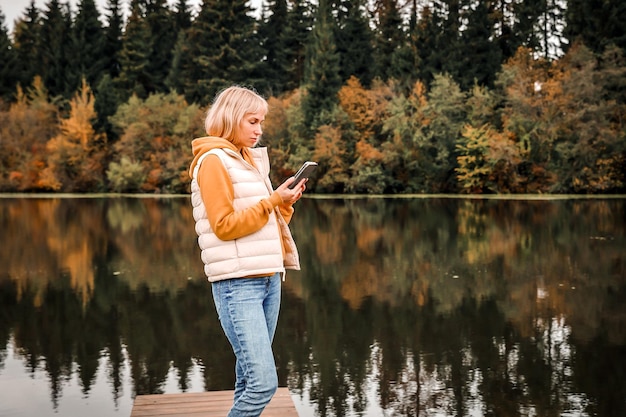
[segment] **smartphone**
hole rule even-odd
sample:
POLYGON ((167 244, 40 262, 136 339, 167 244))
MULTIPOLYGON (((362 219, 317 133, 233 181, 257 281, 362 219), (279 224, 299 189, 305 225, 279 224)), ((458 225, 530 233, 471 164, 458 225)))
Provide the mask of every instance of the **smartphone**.
POLYGON ((309 178, 313 172, 314 172, 318 165, 316 162, 306 161, 301 167, 294 176, 296 180, 287 188, 293 189, 297 185, 304 179, 309 178))

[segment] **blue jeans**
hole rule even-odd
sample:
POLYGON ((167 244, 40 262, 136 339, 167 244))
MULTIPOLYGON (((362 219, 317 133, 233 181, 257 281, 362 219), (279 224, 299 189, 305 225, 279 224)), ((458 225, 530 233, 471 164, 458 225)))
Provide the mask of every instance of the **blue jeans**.
POLYGON ((258 278, 235 278, 212 283, 213 296, 220 322, 236 356, 235 374, 236 374, 234 402, 227 417, 259 416, 270 401, 278 387, 278 378, 272 348, 272 344, 277 324, 280 307, 281 291, 280 273, 271 276, 258 278))

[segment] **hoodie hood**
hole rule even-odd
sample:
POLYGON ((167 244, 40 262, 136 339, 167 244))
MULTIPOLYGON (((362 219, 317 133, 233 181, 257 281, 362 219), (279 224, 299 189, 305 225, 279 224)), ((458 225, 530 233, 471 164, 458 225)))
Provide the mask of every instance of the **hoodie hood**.
POLYGON ((230 149, 235 152, 239 152, 239 150, 234 144, 227 140, 223 138, 211 136, 194 139, 192 142, 192 149, 193 159, 189 171, 189 176, 192 177, 194 168, 195 168, 201 155, 213 149, 230 149))

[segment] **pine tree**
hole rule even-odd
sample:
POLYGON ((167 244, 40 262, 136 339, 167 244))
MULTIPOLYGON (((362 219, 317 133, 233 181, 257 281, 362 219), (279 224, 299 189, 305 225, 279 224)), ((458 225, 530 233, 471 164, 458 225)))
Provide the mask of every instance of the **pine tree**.
POLYGON ((175 25, 175 30, 177 34, 182 30, 186 30, 191 26, 192 20, 191 7, 188 2, 188 0, 177 0, 175 7, 174 19, 175 25))
POLYGON ((251 84, 257 88, 262 81, 260 67, 263 52, 259 44, 256 29, 256 22, 250 14, 250 9, 245 0, 203 0, 200 12, 186 33, 186 41, 180 46, 180 58, 176 58, 179 65, 179 72, 184 93, 188 101, 203 104, 207 104, 219 90, 235 83, 251 84))
POLYGON ((145 19, 149 28, 151 35, 152 47, 149 58, 148 71, 152 80, 152 91, 162 92, 166 91, 165 81, 172 64, 173 51, 177 40, 177 35, 175 17, 167 6, 166 0, 152 0, 147 3, 145 19))
POLYGON ((75 86, 69 85, 67 68, 69 68, 67 59, 68 53, 68 46, 70 43, 71 17, 67 5, 63 6, 59 3, 59 0, 50 0, 47 4, 48 9, 45 13, 41 30, 41 42, 40 46, 42 53, 42 75, 43 81, 51 96, 63 96, 69 98, 74 91, 75 86))
POLYGON ((16 52, 8 34, 8 30, 5 24, 5 15, 0 11, 0 62, 4 63, 0 69, 0 98, 4 98, 8 100, 15 93, 19 75, 18 61, 16 52))
POLYGON ((287 19, 288 9, 286 0, 269 0, 266 6, 270 16, 262 20, 259 31, 266 54, 265 55, 264 65, 266 73, 266 78, 270 81, 269 89, 272 95, 276 96, 285 91, 285 87, 288 82, 289 76, 289 60, 290 52, 285 44, 285 40, 284 33, 287 27, 287 19))
POLYGON ((104 60, 103 67, 104 72, 109 74, 112 79, 118 78, 121 69, 120 58, 120 53, 122 49, 123 18, 120 4, 120 0, 108 0, 106 9, 108 13, 107 16, 107 24, 104 29, 105 35, 105 43, 103 49, 103 56, 104 60))
POLYGON ((471 10, 467 19, 467 26, 461 36, 462 50, 463 52, 461 61, 462 65, 462 69, 455 77, 463 90, 468 90, 475 84, 492 87, 495 79, 496 73, 499 69, 501 65, 501 53, 498 45, 491 40, 494 34, 493 23, 489 17, 489 11, 485 2, 478 2, 475 9, 471 10))
POLYGON ((144 0, 131 0, 131 13, 123 37, 123 45, 120 54, 120 61, 121 67, 120 74, 116 81, 116 85, 123 91, 124 96, 120 97, 124 102, 130 95, 135 94, 141 98, 146 98, 150 92, 154 92, 154 85, 152 77, 149 70, 150 66, 150 58, 153 46, 150 28, 145 19, 146 5, 144 0))
POLYGON ((310 32, 314 19, 310 4, 304 0, 291 0, 291 6, 287 15, 287 22, 286 27, 282 34, 282 41, 287 55, 288 67, 288 77, 284 89, 288 91, 298 88, 304 81, 305 76, 306 50, 306 46, 309 42, 310 32))
POLYGON ((393 57, 398 49, 402 47, 405 37, 402 18, 399 9, 398 0, 376 0, 374 4, 376 20, 376 31, 374 43, 375 44, 374 57, 375 75, 385 80, 393 77, 392 69, 393 67, 393 57))
POLYGON ((331 112, 338 102, 337 94, 341 86, 341 79, 339 73, 339 60, 334 39, 333 20, 328 0, 321 0, 318 7, 315 25, 313 29, 311 41, 308 46, 306 81, 306 94, 302 103, 305 116, 305 125, 313 131, 323 124, 324 116, 331 112))
POLYGON ((441 73, 445 57, 439 49, 439 39, 441 35, 441 29, 442 25, 440 16, 433 8, 426 6, 422 11, 416 30, 416 38, 415 43, 420 64, 418 71, 418 78, 428 85, 434 78, 435 74, 441 73))
POLYGON ((113 130, 113 127, 109 119, 113 115, 114 115, 120 103, 118 92, 110 75, 105 73, 96 86, 94 93, 95 99, 94 107, 97 117, 97 118, 93 125, 97 132, 106 134, 108 140, 112 142, 117 139, 118 133, 113 130))
POLYGON ((88 85, 92 86, 96 84, 102 76, 104 61, 104 53, 105 39, 99 13, 94 0, 81 0, 78 5, 78 13, 74 21, 73 31, 72 54, 71 64, 68 69, 72 68, 76 75, 75 79, 70 81, 76 91, 80 86, 81 81, 84 77, 88 85))
MULTIPOLYGON (((464 19, 463 12, 467 7, 468 0, 442 0, 441 7, 438 11, 441 24, 439 35, 436 42, 436 46, 438 53, 442 58, 439 72, 443 74, 449 74, 454 78, 457 83, 466 68, 463 61, 467 57, 468 51, 463 49, 461 42, 461 23, 464 19)), ((474 50, 468 53, 473 54, 474 50)))
POLYGON ((513 5, 513 10, 515 22, 513 26, 513 32, 512 45, 515 48, 513 52, 515 54, 520 46, 524 46, 533 50, 538 50, 540 46, 540 38, 537 32, 537 27, 543 4, 547 0, 527 0, 522 2, 515 2, 513 5))
POLYGON ((565 35, 569 42, 569 46, 574 45, 577 40, 581 41, 596 53, 603 53, 607 46, 614 44, 626 52, 626 27, 624 23, 626 19, 626 5, 623 1, 569 0, 567 3, 565 35))
POLYGON ((369 87, 373 78, 373 71, 371 63, 371 59, 373 52, 373 33, 369 26, 369 21, 366 15, 365 2, 362 0, 350 1, 352 0, 340 0, 338 5, 337 28, 335 35, 337 49, 340 59, 340 73, 343 82, 347 81, 351 76, 357 77, 363 86, 369 87))
POLYGON ((39 10, 36 8, 34 0, 32 0, 23 18, 18 19, 14 28, 14 45, 17 56, 19 69, 19 83, 23 86, 31 85, 36 75, 42 75, 42 51, 40 47, 41 39, 41 19, 39 10))
POLYGON ((411 9, 406 36, 399 48, 395 52, 392 58, 392 69, 390 74, 398 83, 399 87, 406 92, 410 92, 413 86, 418 79, 420 60, 418 48, 419 31, 418 20, 418 7, 417 0, 412 0, 411 9))

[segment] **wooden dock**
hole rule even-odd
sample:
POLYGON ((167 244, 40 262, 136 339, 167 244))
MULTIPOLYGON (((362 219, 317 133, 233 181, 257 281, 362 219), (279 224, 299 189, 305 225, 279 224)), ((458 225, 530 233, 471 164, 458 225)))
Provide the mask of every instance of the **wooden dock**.
MULTIPOLYGON (((233 391, 211 391, 198 393, 138 395, 135 399, 131 413, 131 417, 181 417, 185 416, 198 417, 225 417, 233 403, 233 391)), ((263 413, 262 417, 299 417, 287 387, 278 388, 272 400, 263 413)))

